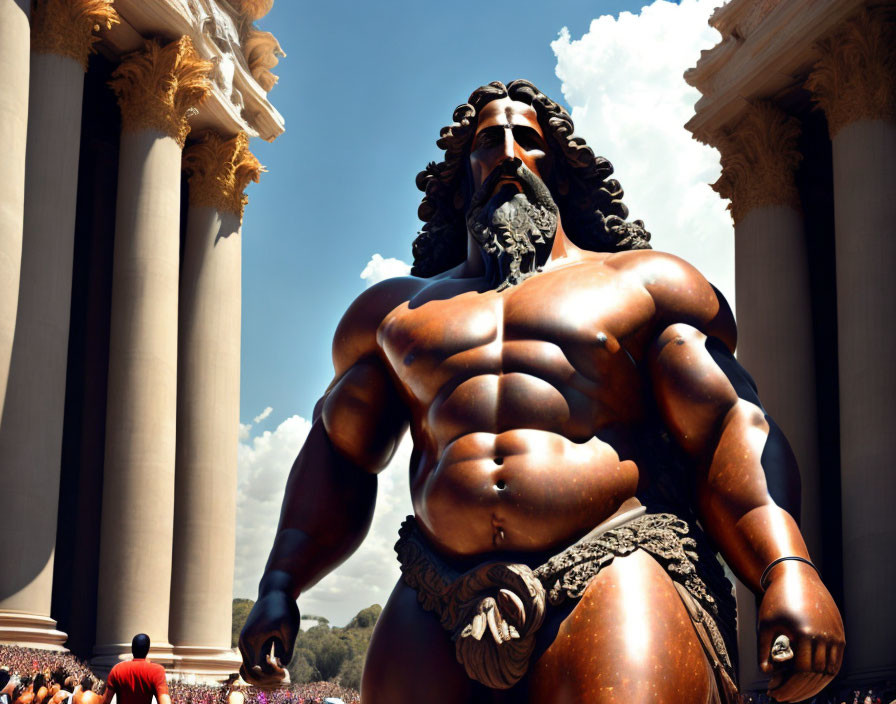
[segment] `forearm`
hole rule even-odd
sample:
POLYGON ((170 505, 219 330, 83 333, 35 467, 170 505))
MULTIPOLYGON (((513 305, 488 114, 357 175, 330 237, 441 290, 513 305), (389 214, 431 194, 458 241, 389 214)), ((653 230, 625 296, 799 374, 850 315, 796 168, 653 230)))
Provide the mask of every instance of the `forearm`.
MULTIPOLYGON (((704 471, 700 473, 697 485, 697 502, 702 523, 735 574, 754 591, 760 592, 760 579, 767 566, 780 557, 795 556, 809 559, 809 554, 794 517, 775 503, 769 492, 766 478, 767 470, 761 464, 770 429, 760 409, 748 402, 739 399, 727 412, 721 424, 718 441, 703 459, 704 471)), ((777 467, 777 471, 789 471, 787 467, 777 467)))
POLYGON ((350 556, 366 535, 372 518, 376 495, 376 476, 355 466, 336 451, 328 439, 322 420, 317 419, 312 426, 303 448, 293 466, 287 484, 277 533, 259 588, 259 597, 273 590, 283 591, 295 598, 350 556))

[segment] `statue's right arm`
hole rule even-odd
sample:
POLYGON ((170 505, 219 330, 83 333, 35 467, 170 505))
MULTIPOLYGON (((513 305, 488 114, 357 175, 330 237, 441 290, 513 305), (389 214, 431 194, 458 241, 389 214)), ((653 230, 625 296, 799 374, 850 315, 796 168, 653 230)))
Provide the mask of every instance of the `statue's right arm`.
POLYGON ((290 660, 299 625, 297 598, 351 555, 366 536, 372 519, 377 489, 377 473, 387 466, 408 424, 408 413, 376 343, 377 329, 384 316, 403 301, 406 286, 399 280, 368 289, 350 308, 337 329, 333 347, 335 378, 314 410, 312 426, 288 478, 275 540, 259 588, 259 594, 240 637, 239 645, 244 661, 241 673, 244 679, 263 686, 280 684, 284 672, 269 656, 271 647, 284 668, 290 660))

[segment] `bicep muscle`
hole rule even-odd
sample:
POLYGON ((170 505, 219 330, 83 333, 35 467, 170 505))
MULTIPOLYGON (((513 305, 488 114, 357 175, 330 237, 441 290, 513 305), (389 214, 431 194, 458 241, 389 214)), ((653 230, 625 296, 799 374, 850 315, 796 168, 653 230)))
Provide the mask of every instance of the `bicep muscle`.
POLYGON ((408 414, 383 363, 376 356, 368 356, 358 361, 347 370, 332 387, 324 400, 321 415, 327 434, 335 449, 357 466, 371 472, 377 472, 383 469, 391 459, 408 423, 408 414))

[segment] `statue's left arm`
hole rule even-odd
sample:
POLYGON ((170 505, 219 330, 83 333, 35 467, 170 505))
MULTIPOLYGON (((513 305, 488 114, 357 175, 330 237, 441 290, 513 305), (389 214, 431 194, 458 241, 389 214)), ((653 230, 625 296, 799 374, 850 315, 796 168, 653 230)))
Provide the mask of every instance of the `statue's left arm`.
POLYGON ((843 654, 844 636, 840 613, 813 566, 795 517, 782 506, 798 512, 798 493, 790 477, 796 470, 787 441, 761 408, 751 380, 731 354, 735 338, 733 321, 715 292, 696 271, 686 286, 680 281, 664 292, 662 285, 652 291, 657 302, 657 334, 647 355, 656 399, 663 419, 679 446, 691 457, 696 468, 696 507, 702 523, 735 574, 761 598, 758 619, 759 662, 764 671, 773 674, 769 692, 779 701, 800 701, 820 691, 838 671, 843 654), (780 634, 789 637, 794 658, 775 664, 770 656, 773 643, 780 634))

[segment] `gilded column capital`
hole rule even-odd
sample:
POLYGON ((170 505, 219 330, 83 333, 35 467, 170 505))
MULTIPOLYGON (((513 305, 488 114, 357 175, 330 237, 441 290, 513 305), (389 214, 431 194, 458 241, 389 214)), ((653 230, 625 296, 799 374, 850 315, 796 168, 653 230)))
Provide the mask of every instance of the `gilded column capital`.
POLYGON ((211 90, 210 77, 214 63, 200 58, 189 37, 185 36, 164 46, 156 39, 147 40, 144 49, 127 56, 113 73, 109 84, 117 96, 122 115, 123 129, 130 131, 145 129, 157 129, 177 140, 182 147, 190 128, 188 118, 211 90))
POLYGON ((57 54, 78 61, 86 71, 88 56, 93 50, 93 45, 99 38, 96 33, 103 28, 108 29, 121 21, 113 6, 113 0, 34 0, 31 18, 31 50, 38 53, 57 54))
POLYGON ((818 44, 823 57, 816 63, 805 84, 817 104, 824 110, 832 139, 844 126, 860 119, 882 120, 896 120, 896 15, 891 7, 864 10, 846 23, 840 31, 818 44))
POLYGON ((800 130, 799 121, 783 112, 772 104, 763 100, 750 104, 745 115, 735 127, 718 136, 715 142, 721 154, 722 175, 712 186, 723 198, 730 199, 729 208, 736 225, 752 208, 769 205, 788 205, 800 210, 800 199, 794 180, 794 174, 802 158, 797 146, 800 130))
POLYGON ((185 150, 183 160, 184 169, 189 173, 189 190, 190 204, 194 206, 208 206, 224 212, 234 213, 242 220, 243 210, 249 198, 243 192, 250 181, 258 182, 260 175, 265 169, 249 149, 249 138, 243 131, 230 138, 224 137, 209 129, 201 134, 197 143, 191 145, 185 150))

